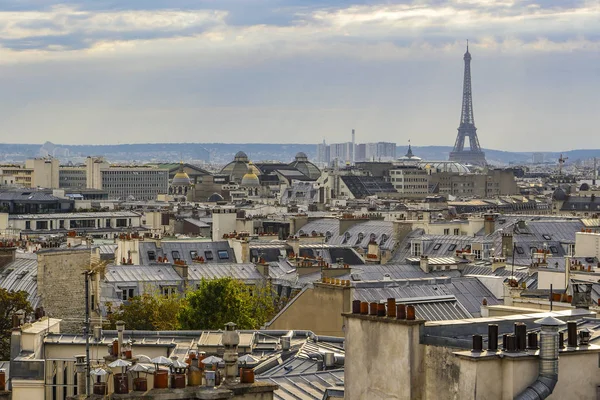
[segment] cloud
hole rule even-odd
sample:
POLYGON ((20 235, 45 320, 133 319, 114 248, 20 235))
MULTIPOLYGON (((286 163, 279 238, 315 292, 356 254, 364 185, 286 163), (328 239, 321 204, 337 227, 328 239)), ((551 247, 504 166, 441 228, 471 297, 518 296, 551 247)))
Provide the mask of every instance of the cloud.
POLYGON ((5 136, 21 142, 26 131, 36 141, 92 143, 123 141, 166 141, 179 134, 187 141, 208 141, 217 136, 226 141, 297 141, 308 142, 345 140, 349 130, 355 127, 365 140, 390 140, 404 143, 410 136, 424 144, 452 144, 458 121, 465 40, 469 38, 473 61, 475 115, 483 146, 508 149, 522 141, 522 148, 535 148, 542 139, 547 146, 555 145, 544 138, 568 135, 574 143, 591 143, 587 133, 599 125, 597 113, 590 109, 600 89, 595 66, 600 60, 599 2, 559 0, 418 0, 412 1, 218 0, 81 1, 67 4, 51 1, 0 1, 0 109, 5 136))

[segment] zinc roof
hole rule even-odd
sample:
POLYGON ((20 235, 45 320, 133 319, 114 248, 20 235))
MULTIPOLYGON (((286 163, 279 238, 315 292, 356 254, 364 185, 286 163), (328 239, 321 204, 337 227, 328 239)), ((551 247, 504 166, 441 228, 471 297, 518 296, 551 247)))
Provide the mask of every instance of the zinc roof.
POLYGON ((29 294, 28 299, 34 309, 39 305, 40 300, 37 294, 37 258, 21 258, 17 257, 14 261, 5 266, 0 273, 0 287, 10 291, 24 291, 29 294))

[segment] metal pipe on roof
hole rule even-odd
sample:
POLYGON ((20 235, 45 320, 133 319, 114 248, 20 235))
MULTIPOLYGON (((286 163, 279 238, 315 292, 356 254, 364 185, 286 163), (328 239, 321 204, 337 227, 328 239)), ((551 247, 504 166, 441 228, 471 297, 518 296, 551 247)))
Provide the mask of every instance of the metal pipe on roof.
POLYGON ((515 400, 540 400, 545 399, 552 394, 558 380, 559 337, 558 328, 566 323, 550 316, 545 318, 534 321, 541 325, 540 339, 539 343, 540 347, 539 356, 539 374, 537 379, 522 392, 515 397, 515 400))

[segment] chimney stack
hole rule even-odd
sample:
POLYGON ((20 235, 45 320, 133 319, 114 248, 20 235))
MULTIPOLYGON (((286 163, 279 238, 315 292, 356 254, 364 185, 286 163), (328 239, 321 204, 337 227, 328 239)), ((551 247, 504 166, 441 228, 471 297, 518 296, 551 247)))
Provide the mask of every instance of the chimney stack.
POLYGON ((117 320, 116 325, 118 336, 117 354, 115 355, 117 358, 121 358, 122 353, 123 349, 123 338, 125 325, 124 321, 118 321, 117 320))

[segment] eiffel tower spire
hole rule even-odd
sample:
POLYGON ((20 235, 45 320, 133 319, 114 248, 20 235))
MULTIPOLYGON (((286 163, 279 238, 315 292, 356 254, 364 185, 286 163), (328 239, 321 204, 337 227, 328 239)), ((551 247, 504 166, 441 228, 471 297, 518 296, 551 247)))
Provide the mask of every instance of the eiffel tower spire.
POLYGON ((486 165, 485 154, 481 149, 477 135, 477 129, 474 122, 470 64, 472 59, 469 49, 467 40, 467 48, 463 58, 464 62, 463 95, 460 123, 456 140, 453 150, 450 154, 449 160, 467 164, 467 163, 482 166, 486 165), (465 150, 465 138, 469 138, 469 148, 465 150))

